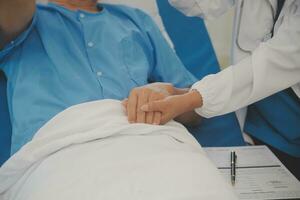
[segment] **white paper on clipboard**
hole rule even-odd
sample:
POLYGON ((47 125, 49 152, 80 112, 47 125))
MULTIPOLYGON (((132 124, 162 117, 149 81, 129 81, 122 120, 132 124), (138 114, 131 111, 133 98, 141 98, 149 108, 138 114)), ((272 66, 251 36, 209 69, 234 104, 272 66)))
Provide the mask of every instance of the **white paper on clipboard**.
POLYGON ((300 199, 300 183, 287 169, 269 149, 265 146, 247 146, 245 147, 214 147, 204 148, 209 158, 213 161, 227 181, 230 182, 230 153, 233 149, 236 152, 237 156, 236 183, 234 189, 240 199, 245 200, 283 199, 300 199))

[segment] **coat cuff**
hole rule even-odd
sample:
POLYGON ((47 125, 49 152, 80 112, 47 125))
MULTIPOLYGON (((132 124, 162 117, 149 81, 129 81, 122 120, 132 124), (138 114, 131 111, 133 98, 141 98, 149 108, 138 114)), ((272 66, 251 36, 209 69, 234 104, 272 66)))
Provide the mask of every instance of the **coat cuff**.
POLYGON ((218 115, 223 112, 224 107, 227 105, 229 99, 230 99, 232 91, 232 72, 231 68, 228 68, 217 74, 211 75, 206 76, 205 78, 200 81, 199 81, 192 86, 191 90, 196 90, 201 94, 203 103, 202 107, 195 109, 195 112, 203 117, 208 118, 214 117, 218 115))

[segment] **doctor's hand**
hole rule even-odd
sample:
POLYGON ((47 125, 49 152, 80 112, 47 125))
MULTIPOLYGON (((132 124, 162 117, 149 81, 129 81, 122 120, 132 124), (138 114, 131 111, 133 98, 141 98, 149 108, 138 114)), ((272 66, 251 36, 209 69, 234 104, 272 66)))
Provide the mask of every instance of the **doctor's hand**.
POLYGON ((160 112, 161 114, 160 124, 164 124, 173 119, 175 119, 182 115, 202 106, 203 104, 201 95, 196 91, 192 90, 184 94, 178 95, 169 96, 161 100, 149 102, 149 103, 142 106, 141 110, 147 113, 150 112, 160 112))
POLYGON ((135 88, 131 91, 129 96, 127 100, 126 98, 122 103, 125 108, 129 123, 142 123, 153 124, 157 125, 161 124, 161 112, 145 112, 141 110, 141 107, 146 104, 150 103, 154 101, 161 100, 171 95, 175 94, 177 90, 172 84, 166 83, 155 83, 144 86, 135 88))

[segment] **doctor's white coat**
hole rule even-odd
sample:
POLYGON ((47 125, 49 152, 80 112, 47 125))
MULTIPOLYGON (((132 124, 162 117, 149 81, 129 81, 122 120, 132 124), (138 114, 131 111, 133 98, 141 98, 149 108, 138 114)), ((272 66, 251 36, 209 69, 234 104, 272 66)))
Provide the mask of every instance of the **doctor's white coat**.
MULTIPOLYGON (((215 75, 209 75, 194 85, 193 88, 198 90, 203 97, 204 106, 196 110, 200 115, 206 117, 212 117, 228 113, 237 110, 287 88, 291 87, 300 98, 300 0, 287 0, 275 25, 274 34, 272 38, 272 31, 274 24, 274 20, 277 8, 277 0, 171 0, 168 1, 188 16, 199 16, 205 19, 213 19, 220 16, 233 6, 236 5, 236 11, 232 50, 232 66, 215 75)), ((243 126, 245 111, 244 114, 238 116, 241 124, 243 126)))

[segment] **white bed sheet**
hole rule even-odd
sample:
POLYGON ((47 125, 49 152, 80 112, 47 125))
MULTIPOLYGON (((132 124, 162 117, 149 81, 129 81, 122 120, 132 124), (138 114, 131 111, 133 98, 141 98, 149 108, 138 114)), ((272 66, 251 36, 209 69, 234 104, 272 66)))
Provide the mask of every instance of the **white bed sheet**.
POLYGON ((26 145, 3 165, 0 169, 0 200, 7 200, 86 200, 102 199, 109 200, 188 200, 215 199, 234 200, 236 197, 231 187, 223 179, 215 167, 208 159, 200 146, 196 141, 186 130, 183 126, 175 122, 171 122, 164 126, 159 126, 140 124, 129 124, 119 101, 111 100, 103 100, 83 104, 72 107, 59 114, 38 131, 33 140, 26 145))

